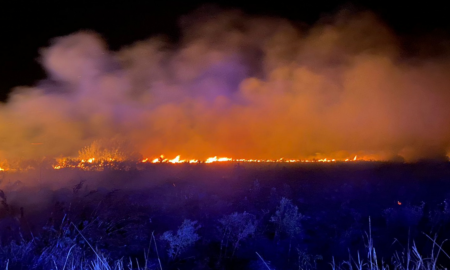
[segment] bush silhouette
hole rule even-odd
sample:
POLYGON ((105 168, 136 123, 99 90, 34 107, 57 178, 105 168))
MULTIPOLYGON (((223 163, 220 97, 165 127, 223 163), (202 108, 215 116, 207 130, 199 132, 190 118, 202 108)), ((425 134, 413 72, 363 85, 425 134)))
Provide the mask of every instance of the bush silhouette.
POLYGON ((175 234, 171 231, 164 232, 160 239, 168 242, 169 246, 168 250, 167 250, 169 258, 172 260, 176 259, 183 252, 187 250, 187 248, 191 246, 200 239, 199 235, 195 232, 202 226, 197 225, 197 221, 192 221, 186 218, 175 234))
POLYGON ((231 256, 233 257, 237 248, 242 240, 254 234, 257 226, 256 216, 246 212, 240 213, 235 212, 229 215, 222 217, 219 221, 219 230, 222 236, 220 248, 221 252, 221 255, 226 255, 227 253, 228 246, 232 245, 232 252, 231 256))

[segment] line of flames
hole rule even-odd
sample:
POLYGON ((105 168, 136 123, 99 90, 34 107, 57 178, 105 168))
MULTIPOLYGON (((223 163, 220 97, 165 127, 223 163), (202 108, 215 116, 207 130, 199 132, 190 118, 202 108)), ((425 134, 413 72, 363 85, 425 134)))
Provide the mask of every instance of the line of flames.
MULTIPOLYGON (((206 159, 203 163, 228 162, 245 162, 258 163, 281 162, 293 163, 326 162, 326 163, 333 162, 342 162, 357 161, 357 155, 350 159, 348 158, 343 160, 323 158, 324 159, 284 159, 282 158, 274 160, 270 159, 236 159, 225 157, 220 157, 214 156, 216 157, 211 157, 206 159)), ((179 155, 172 159, 168 159, 161 155, 161 156, 150 161, 150 159, 146 158, 141 161, 143 163, 151 162, 152 163, 174 163, 172 164, 181 163, 202 163, 202 161, 195 159, 181 159, 179 155)))
MULTIPOLYGON (((187 163, 191 164, 206 163, 204 164, 232 162, 241 163, 326 163, 341 162, 364 161, 372 161, 364 158, 358 158, 358 156, 354 156, 353 158, 341 159, 331 159, 327 158, 315 159, 282 159, 284 158, 276 159, 237 159, 226 157, 217 157, 219 156, 210 157, 204 160, 196 159, 181 159, 181 156, 179 155, 172 159, 168 159, 161 155, 160 157, 152 159, 146 158, 133 163, 136 164, 146 164, 151 163, 156 164, 161 163, 178 164, 187 163)), ((122 160, 116 160, 111 158, 105 159, 101 159, 91 158, 87 159, 67 158, 57 159, 56 164, 51 167, 56 170, 66 168, 77 168, 86 170, 101 169, 106 167, 113 168, 120 168, 120 164, 127 162, 122 160)), ((0 167, 0 171, 14 171, 14 170, 4 167, 0 167)))
MULTIPOLYGON (((192 159, 181 159, 181 156, 179 155, 172 159, 165 158, 163 154, 160 157, 152 159, 148 158, 143 159, 139 162, 143 164, 150 163, 156 164, 160 163, 181 164, 190 163, 188 164, 204 163, 208 164, 213 163, 235 162, 252 163, 314 163, 318 162, 322 163, 341 162, 348 162, 353 161, 364 160, 366 159, 360 159, 356 156, 349 158, 341 160, 324 158, 320 159, 283 159, 283 158, 274 160, 272 159, 235 159, 227 157, 216 157, 218 156, 207 158, 206 160, 192 159)), ((62 160, 52 167, 55 169, 70 168, 74 168, 87 169, 93 166, 100 168, 113 165, 115 162, 119 162, 121 161, 109 160, 96 160, 97 159, 93 158, 85 160, 84 159, 77 161, 72 160, 72 164, 65 159, 62 160)))

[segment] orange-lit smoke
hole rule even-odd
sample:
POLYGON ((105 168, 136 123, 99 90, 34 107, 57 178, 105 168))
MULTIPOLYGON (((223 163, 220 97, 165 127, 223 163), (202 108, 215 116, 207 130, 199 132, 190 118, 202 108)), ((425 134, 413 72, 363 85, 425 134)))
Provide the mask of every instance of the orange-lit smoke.
POLYGON ((91 32, 81 32, 55 39, 50 47, 43 50, 41 61, 48 74, 47 79, 32 87, 19 87, 12 92, 9 101, 0 107, 0 158, 75 157, 84 153, 80 150, 96 141, 104 141, 102 147, 115 150, 99 154, 115 160, 136 156, 152 159, 162 154, 172 157, 180 155, 187 160, 218 156, 253 159, 345 158, 372 156, 384 159, 399 157, 409 160, 425 157, 444 156, 449 149, 450 135, 450 90, 449 61, 444 58, 437 60, 404 58, 395 35, 371 13, 349 14, 342 12, 311 27, 300 29, 284 19, 251 17, 235 11, 224 11, 209 17, 202 14, 182 19, 183 37, 179 43, 172 44, 159 37, 137 42, 118 51, 109 51, 101 37, 91 32))

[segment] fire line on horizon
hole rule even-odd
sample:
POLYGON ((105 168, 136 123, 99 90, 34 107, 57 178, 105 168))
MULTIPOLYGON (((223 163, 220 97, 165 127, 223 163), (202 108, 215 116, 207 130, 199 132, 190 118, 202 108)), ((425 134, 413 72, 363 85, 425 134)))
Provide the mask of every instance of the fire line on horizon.
MULTIPOLYGON (((121 169, 119 165, 125 163, 137 165, 142 164, 202 164, 225 163, 328 163, 351 162, 363 161, 366 162, 382 161, 380 160, 365 158, 360 158, 356 155, 352 158, 341 159, 327 158, 295 159, 286 159, 282 158, 278 159, 244 159, 224 157, 220 157, 216 156, 204 159, 181 159, 181 156, 179 155, 172 159, 165 158, 163 154, 160 157, 152 159, 146 158, 139 160, 130 160, 107 158, 89 158, 85 159, 75 158, 62 158, 56 159, 50 167, 56 170, 68 168, 87 170, 103 170, 104 168, 121 169)), ((34 167, 20 168, 22 167, 12 166, 8 164, 4 164, 3 166, 0 166, 0 171, 20 171, 32 169, 36 169, 34 167)))

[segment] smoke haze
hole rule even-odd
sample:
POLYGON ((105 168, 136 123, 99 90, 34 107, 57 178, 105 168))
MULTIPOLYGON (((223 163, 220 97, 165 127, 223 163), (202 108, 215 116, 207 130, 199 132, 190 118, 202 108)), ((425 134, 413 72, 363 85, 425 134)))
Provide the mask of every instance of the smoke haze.
POLYGON ((19 87, 12 92, 8 102, 0 106, 0 158, 27 158, 77 156, 79 150, 95 142, 118 143, 129 155, 156 156, 163 155, 202 159, 216 155, 237 158, 308 158, 325 156, 335 158, 351 157, 355 154, 383 159, 399 157, 408 160, 445 156, 450 147, 450 90, 449 61, 445 58, 412 58, 403 56, 399 38, 371 12, 350 13, 343 11, 310 27, 300 26, 283 19, 248 16, 238 11, 202 12, 181 19, 183 36, 178 44, 169 43, 162 37, 151 37, 116 51, 110 51, 105 41, 98 34, 85 31, 54 39, 49 47, 41 50, 41 62, 49 77, 33 87, 19 87))

